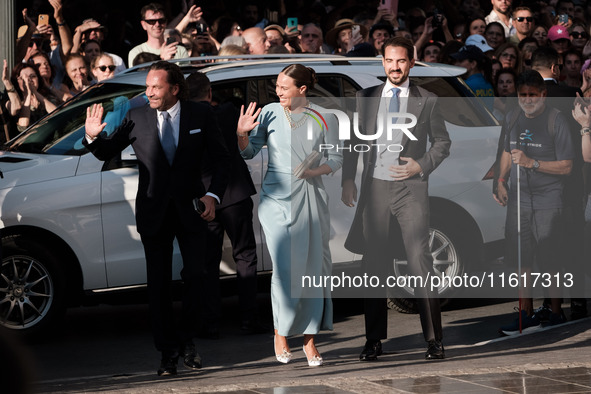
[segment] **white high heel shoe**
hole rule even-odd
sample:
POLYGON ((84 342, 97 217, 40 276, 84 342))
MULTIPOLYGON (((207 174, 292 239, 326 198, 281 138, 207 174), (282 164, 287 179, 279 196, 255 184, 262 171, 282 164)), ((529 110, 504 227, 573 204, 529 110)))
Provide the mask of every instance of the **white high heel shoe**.
POLYGON ((292 358, 292 353, 287 351, 286 349, 283 349, 283 352, 280 354, 276 354, 276 359, 281 363, 286 364, 290 362, 292 358))
POLYGON ((308 358, 305 347, 304 345, 302 348, 305 355, 307 359, 309 367, 315 367, 323 365, 323 360, 321 356, 315 355, 310 359, 311 358, 308 358))
MULTIPOLYGON (((292 358, 292 353, 287 351, 284 347, 283 350, 281 354, 275 354, 276 356, 277 361, 278 361, 281 363, 286 364, 290 362, 292 358)), ((275 342, 276 336, 274 336, 274 351, 275 349, 275 342)))

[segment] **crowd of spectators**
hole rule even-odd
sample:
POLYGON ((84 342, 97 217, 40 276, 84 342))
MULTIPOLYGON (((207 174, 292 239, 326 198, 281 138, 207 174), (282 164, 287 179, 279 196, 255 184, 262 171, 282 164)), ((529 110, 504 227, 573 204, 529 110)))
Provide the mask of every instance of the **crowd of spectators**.
MULTIPOLYGON (((582 89, 584 96, 591 96, 590 44, 591 1, 576 0, 522 1, 513 4, 511 0, 449 0, 434 2, 426 0, 419 3, 391 2, 391 9, 377 1, 323 1, 304 0, 288 5, 285 0, 237 3, 231 0, 214 5, 197 6, 193 0, 165 1, 161 3, 136 2, 125 7, 129 21, 128 31, 135 31, 131 39, 118 26, 102 24, 99 19, 112 20, 107 9, 99 15, 87 14, 66 0, 33 1, 32 9, 23 8, 16 46, 16 60, 5 73, 10 82, 6 85, 1 109, 6 123, 19 126, 11 130, 5 129, 7 136, 29 124, 31 116, 50 109, 97 82, 109 78, 128 67, 159 59, 197 58, 210 55, 232 56, 291 53, 334 54, 345 56, 379 56, 384 39, 394 36, 404 36, 413 40, 418 61, 456 64, 466 68, 465 81, 479 97, 506 96, 514 94, 514 89, 506 80, 531 67, 532 55, 538 47, 551 47, 558 52, 561 71, 556 77, 558 83, 582 89), (41 77, 36 84, 24 83, 19 73, 24 73, 22 64, 30 64, 41 77), (119 41, 106 40, 110 31, 119 36, 119 41), (501 68, 505 79, 499 81, 501 68)), ((502 115, 502 102, 496 99, 496 113, 502 115)))

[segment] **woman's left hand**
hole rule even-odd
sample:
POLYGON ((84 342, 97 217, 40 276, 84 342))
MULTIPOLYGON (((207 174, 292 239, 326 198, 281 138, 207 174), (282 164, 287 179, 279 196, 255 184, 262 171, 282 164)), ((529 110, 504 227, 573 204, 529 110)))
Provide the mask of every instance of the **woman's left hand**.
POLYGON ((299 179, 306 179, 315 177, 319 175, 320 174, 316 174, 314 170, 315 170, 319 169, 317 168, 313 169, 308 169, 303 172, 299 177, 299 179))
POLYGON ((332 168, 325 163, 317 167, 313 168, 309 168, 303 171, 301 175, 300 174, 299 179, 306 179, 324 175, 329 174, 332 172, 332 168))

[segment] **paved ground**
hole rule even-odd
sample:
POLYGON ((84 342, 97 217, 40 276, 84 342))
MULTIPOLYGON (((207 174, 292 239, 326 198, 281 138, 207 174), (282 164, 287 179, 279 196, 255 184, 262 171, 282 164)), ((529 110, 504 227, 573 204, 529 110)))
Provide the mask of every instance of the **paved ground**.
POLYGON ((349 303, 338 301, 334 331, 320 334, 318 338, 319 348, 325 360, 325 366, 310 369, 304 361, 300 336, 289 340, 295 359, 287 365, 278 364, 272 355, 272 334, 242 336, 231 320, 224 326, 221 340, 200 340, 197 344, 206 366, 197 373, 180 368, 177 377, 162 379, 155 375, 158 354, 149 347, 149 331, 144 325, 145 310, 140 307, 108 307, 100 312, 89 307, 76 310, 69 315, 70 331, 52 343, 38 346, 33 351, 37 358, 38 383, 34 386, 36 392, 88 393, 97 392, 138 393, 186 393, 209 392, 253 393, 379 393, 385 392, 440 393, 462 392, 473 393, 536 393, 591 392, 591 319, 585 319, 520 337, 498 338, 496 329, 513 317, 510 312, 516 303, 473 301, 472 305, 443 312, 444 330, 447 360, 427 362, 423 359, 425 348, 417 316, 390 312, 389 340, 384 342, 385 354, 376 362, 358 362, 358 355, 363 345, 363 322, 358 303, 349 303))

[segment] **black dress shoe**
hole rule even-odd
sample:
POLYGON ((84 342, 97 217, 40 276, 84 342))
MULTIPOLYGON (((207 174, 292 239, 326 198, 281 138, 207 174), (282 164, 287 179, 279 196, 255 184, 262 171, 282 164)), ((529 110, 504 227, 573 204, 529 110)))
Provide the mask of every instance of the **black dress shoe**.
POLYGON ((436 340, 432 340, 428 342, 428 348, 425 357, 426 360, 443 359, 445 358, 444 348, 441 342, 441 341, 436 340))
POLYGON ((194 344, 190 343, 185 345, 182 350, 183 362, 186 367, 194 370, 202 368, 202 363, 200 355, 196 352, 194 344))
POLYGON ((177 374, 177 366, 178 362, 179 354, 175 352, 174 353, 170 352, 163 352, 160 367, 157 372, 158 376, 168 376, 177 374))
POLYGON ((376 360, 378 356, 383 355, 381 341, 371 341, 367 340, 364 347, 359 357, 360 361, 369 361, 376 360))

